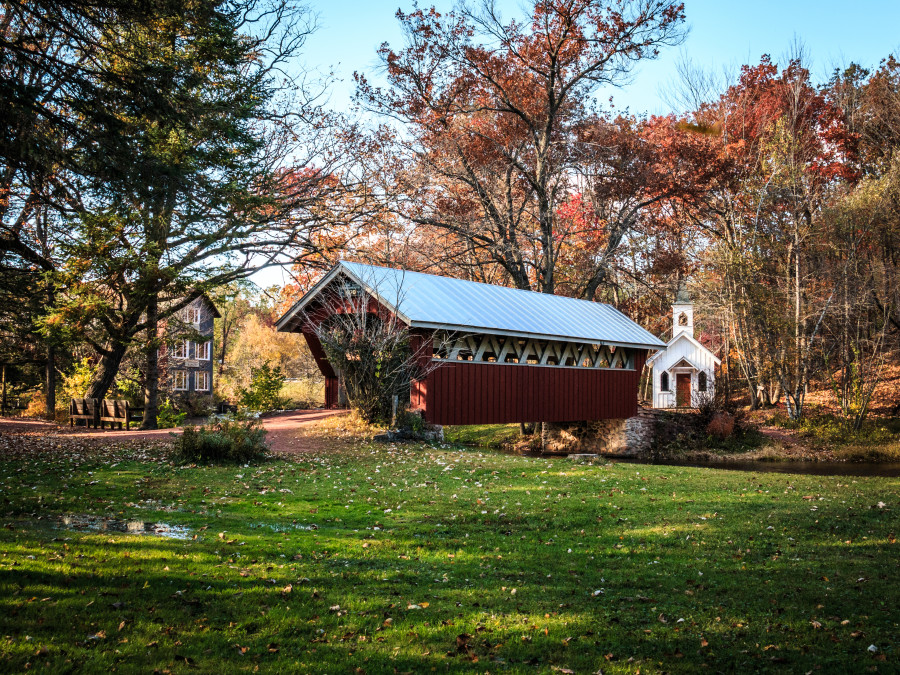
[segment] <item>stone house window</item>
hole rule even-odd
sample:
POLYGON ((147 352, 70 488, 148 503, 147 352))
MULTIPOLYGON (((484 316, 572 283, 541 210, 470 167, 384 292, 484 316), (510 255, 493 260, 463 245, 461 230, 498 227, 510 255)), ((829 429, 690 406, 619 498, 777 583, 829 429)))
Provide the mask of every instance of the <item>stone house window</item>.
POLYGON ((175 390, 182 391, 186 391, 188 388, 188 375, 187 371, 179 370, 173 372, 173 386, 175 390))
POLYGON ((210 343, 211 342, 207 341, 202 343, 196 343, 195 349, 196 351, 196 359, 201 360, 210 360, 210 343))
POLYGON ((174 346, 173 357, 179 359, 187 359, 189 356, 189 341, 181 340, 176 342, 174 346))
POLYGON ((210 382, 209 373, 204 371, 199 371, 195 373, 195 390, 204 392, 209 391, 210 387, 210 382))
POLYGON ((187 307, 184 311, 184 319, 186 323, 191 324, 200 324, 201 315, 200 308, 196 307, 187 307))

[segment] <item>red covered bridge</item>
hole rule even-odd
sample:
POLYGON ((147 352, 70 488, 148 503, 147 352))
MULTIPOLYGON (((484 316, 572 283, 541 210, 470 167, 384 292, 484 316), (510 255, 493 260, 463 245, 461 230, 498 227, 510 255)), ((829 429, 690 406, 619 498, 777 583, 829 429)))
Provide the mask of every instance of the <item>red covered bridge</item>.
POLYGON ((628 417, 636 415, 639 377, 649 351, 665 347, 663 343, 610 305, 402 270, 341 261, 276 323, 279 331, 303 333, 326 380, 326 406, 338 406, 340 376, 328 362, 316 336, 316 324, 326 318, 328 304, 322 301, 330 288, 350 284, 369 299, 369 312, 390 312, 409 327, 414 352, 431 356, 426 376, 410 384, 410 407, 422 411, 427 422, 444 425, 525 422, 570 422, 628 417))

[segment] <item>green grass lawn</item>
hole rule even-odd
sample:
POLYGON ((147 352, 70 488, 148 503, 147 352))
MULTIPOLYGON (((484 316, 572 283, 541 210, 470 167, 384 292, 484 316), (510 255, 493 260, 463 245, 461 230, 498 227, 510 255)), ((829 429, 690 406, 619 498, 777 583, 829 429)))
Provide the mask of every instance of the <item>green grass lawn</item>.
POLYGON ((162 460, 126 453, 62 452, 56 458, 25 455, 0 462, 0 669, 60 672, 240 672, 383 673, 460 672, 690 673, 697 672, 895 672, 898 667, 898 479, 810 477, 629 464, 581 465, 562 459, 525 458, 470 449, 356 444, 321 454, 256 466, 176 468, 162 460), (80 531, 58 527, 62 514, 87 514, 189 527, 185 539, 115 532, 80 531))
POLYGON ((521 432, 518 424, 484 424, 480 425, 470 425, 448 426, 444 427, 445 438, 448 443, 452 443, 473 446, 495 448, 500 448, 513 443, 521 438, 521 432))

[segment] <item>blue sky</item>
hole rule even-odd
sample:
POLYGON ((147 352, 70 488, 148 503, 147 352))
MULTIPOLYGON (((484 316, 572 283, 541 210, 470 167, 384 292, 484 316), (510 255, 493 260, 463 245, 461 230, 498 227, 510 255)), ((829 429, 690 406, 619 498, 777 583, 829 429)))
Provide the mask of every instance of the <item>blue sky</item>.
MULTIPOLYGON (((787 53, 796 37, 805 44, 815 81, 824 82, 833 68, 854 61, 870 68, 892 52, 900 53, 900 0, 857 0, 853 3, 830 0, 757 0, 753 2, 730 0, 685 0, 687 23, 691 30, 683 46, 663 50, 657 60, 640 64, 629 86, 603 93, 603 99, 612 94, 617 108, 628 107, 631 112, 660 114, 670 112, 659 90, 677 78, 675 65, 682 53, 704 68, 721 71, 723 67, 735 70, 743 63, 756 63, 762 54, 769 54, 777 61, 787 53)), ((379 81, 377 48, 383 42, 400 47, 401 36, 395 16, 398 7, 410 12, 412 1, 382 0, 307 0, 319 17, 319 28, 306 45, 304 63, 322 72, 333 70, 339 79, 332 88, 331 105, 341 111, 349 108, 353 91, 352 75, 355 70, 366 73, 370 80, 379 81)), ((274 269, 257 274, 253 280, 264 287, 286 283, 287 276, 274 269)), ((520 0, 498 0, 505 17, 522 16, 520 0)), ((443 12, 452 7, 454 3, 441 0, 434 3, 443 12)), ((420 4, 425 8, 432 3, 422 0, 420 4)))
MULTIPOLYGON (((825 80, 833 66, 855 61, 865 66, 877 65, 879 60, 900 48, 900 0, 857 0, 853 2, 798 0, 757 0, 753 2, 729 0, 685 0, 687 22, 691 30, 683 46, 662 51, 658 60, 640 64, 630 86, 610 92, 619 107, 629 107, 632 112, 664 113, 669 111, 658 90, 675 77, 675 64, 682 51, 698 64, 715 69, 758 61, 761 54, 770 53, 776 61, 785 54, 796 36, 804 43, 811 58, 812 70, 817 80, 825 80)), ((390 0, 308 0, 320 19, 320 28, 308 42, 305 62, 322 70, 333 67, 342 80, 335 85, 331 100, 336 107, 346 109, 353 91, 352 73, 359 70, 375 77, 378 69, 377 48, 384 41, 398 47, 402 42, 394 14, 399 7, 409 12, 413 2, 390 0)), ((498 0, 505 16, 522 16, 520 0, 498 0)), ((445 12, 454 4, 443 0, 433 3, 445 12)), ((425 8, 431 4, 423 0, 420 4, 425 8)))

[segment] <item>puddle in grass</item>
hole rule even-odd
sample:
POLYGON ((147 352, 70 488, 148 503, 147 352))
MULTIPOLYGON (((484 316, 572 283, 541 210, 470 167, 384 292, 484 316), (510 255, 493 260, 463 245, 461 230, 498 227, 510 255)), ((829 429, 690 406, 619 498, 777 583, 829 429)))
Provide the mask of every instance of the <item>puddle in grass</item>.
POLYGON ((172 525, 166 523, 135 520, 128 520, 82 515, 68 515, 60 517, 57 523, 57 528, 84 531, 111 532, 129 534, 144 534, 157 536, 165 538, 185 540, 191 537, 190 528, 172 525))

